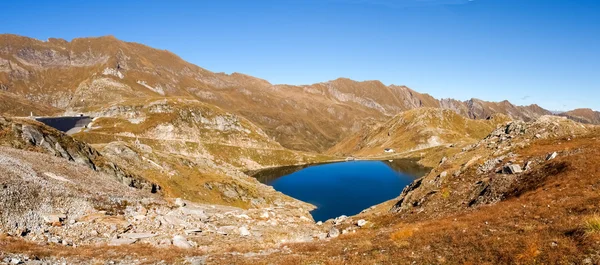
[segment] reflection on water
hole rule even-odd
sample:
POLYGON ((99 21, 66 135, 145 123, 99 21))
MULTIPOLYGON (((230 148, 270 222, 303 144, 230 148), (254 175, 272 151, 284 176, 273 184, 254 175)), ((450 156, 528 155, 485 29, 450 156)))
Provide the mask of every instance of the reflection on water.
POLYGON ((316 205, 317 209, 311 212, 315 221, 322 221, 342 215, 353 215, 371 206, 397 197, 404 188, 417 178, 427 174, 430 169, 419 165, 413 160, 402 159, 390 161, 356 161, 325 164, 281 167, 267 169, 251 174, 262 183, 273 186, 276 190, 295 198, 316 205))

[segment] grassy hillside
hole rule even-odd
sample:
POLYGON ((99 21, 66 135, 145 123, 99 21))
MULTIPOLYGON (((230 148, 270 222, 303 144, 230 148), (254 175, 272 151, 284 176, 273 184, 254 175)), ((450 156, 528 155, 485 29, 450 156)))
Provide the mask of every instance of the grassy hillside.
POLYGON ((433 108, 423 108, 403 112, 386 122, 363 131, 342 141, 327 152, 331 154, 342 155, 369 156, 383 155, 386 148, 392 148, 397 153, 401 153, 422 150, 440 146, 458 145, 462 146, 475 142, 484 137, 500 125, 510 120, 505 116, 497 115, 487 120, 473 120, 460 115, 453 111, 433 108))

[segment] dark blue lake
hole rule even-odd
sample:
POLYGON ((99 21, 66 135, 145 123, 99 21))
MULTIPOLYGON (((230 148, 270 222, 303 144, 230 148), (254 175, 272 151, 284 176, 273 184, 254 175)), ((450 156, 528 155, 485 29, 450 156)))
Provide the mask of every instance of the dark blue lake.
POLYGON ((317 206, 311 213, 315 221, 323 221, 343 215, 354 215, 371 206, 381 203, 399 196, 402 190, 416 179, 427 173, 431 169, 420 166, 413 160, 394 160, 390 161, 356 161, 304 166, 295 166, 267 169, 252 175, 260 181, 287 195, 317 206))

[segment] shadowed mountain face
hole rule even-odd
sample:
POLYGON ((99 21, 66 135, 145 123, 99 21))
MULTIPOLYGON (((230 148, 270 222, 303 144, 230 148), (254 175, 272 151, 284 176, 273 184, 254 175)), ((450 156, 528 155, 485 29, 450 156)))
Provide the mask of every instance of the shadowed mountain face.
MULTIPOLYGON (((30 111, 44 115, 58 112, 83 113, 110 106, 130 98, 186 97, 219 107, 226 111, 240 115, 262 128, 266 134, 287 148, 321 152, 331 147, 342 139, 360 130, 366 125, 384 122, 403 111, 423 107, 451 109, 463 116, 475 119, 485 119, 496 113, 501 113, 516 119, 530 120, 551 113, 535 105, 524 107, 513 105, 506 101, 497 103, 478 100, 459 101, 450 99, 438 100, 428 95, 416 92, 404 86, 385 85, 378 81, 359 82, 342 78, 327 82, 304 86, 274 85, 264 80, 238 73, 228 74, 211 72, 183 60, 171 52, 151 48, 140 44, 124 42, 111 37, 74 39, 70 42, 59 39, 44 41, 13 35, 0 35, 0 87, 5 95, 1 99, 18 98, 22 110, 15 114, 23 115, 30 111)), ((0 109, 4 113, 11 114, 9 110, 0 109)))

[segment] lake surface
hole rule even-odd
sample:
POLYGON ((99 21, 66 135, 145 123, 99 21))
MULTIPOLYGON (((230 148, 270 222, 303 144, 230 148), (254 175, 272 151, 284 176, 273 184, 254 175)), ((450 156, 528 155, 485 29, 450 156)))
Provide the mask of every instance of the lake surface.
POLYGON ((418 165, 415 161, 403 159, 402 160, 384 161, 355 161, 305 166, 295 166, 267 169, 254 174, 253 176, 263 183, 272 186, 278 191, 295 198, 318 206, 311 214, 316 221, 323 221, 343 215, 354 215, 374 205, 381 203, 399 196, 402 190, 416 179, 427 173, 430 169, 418 165))

